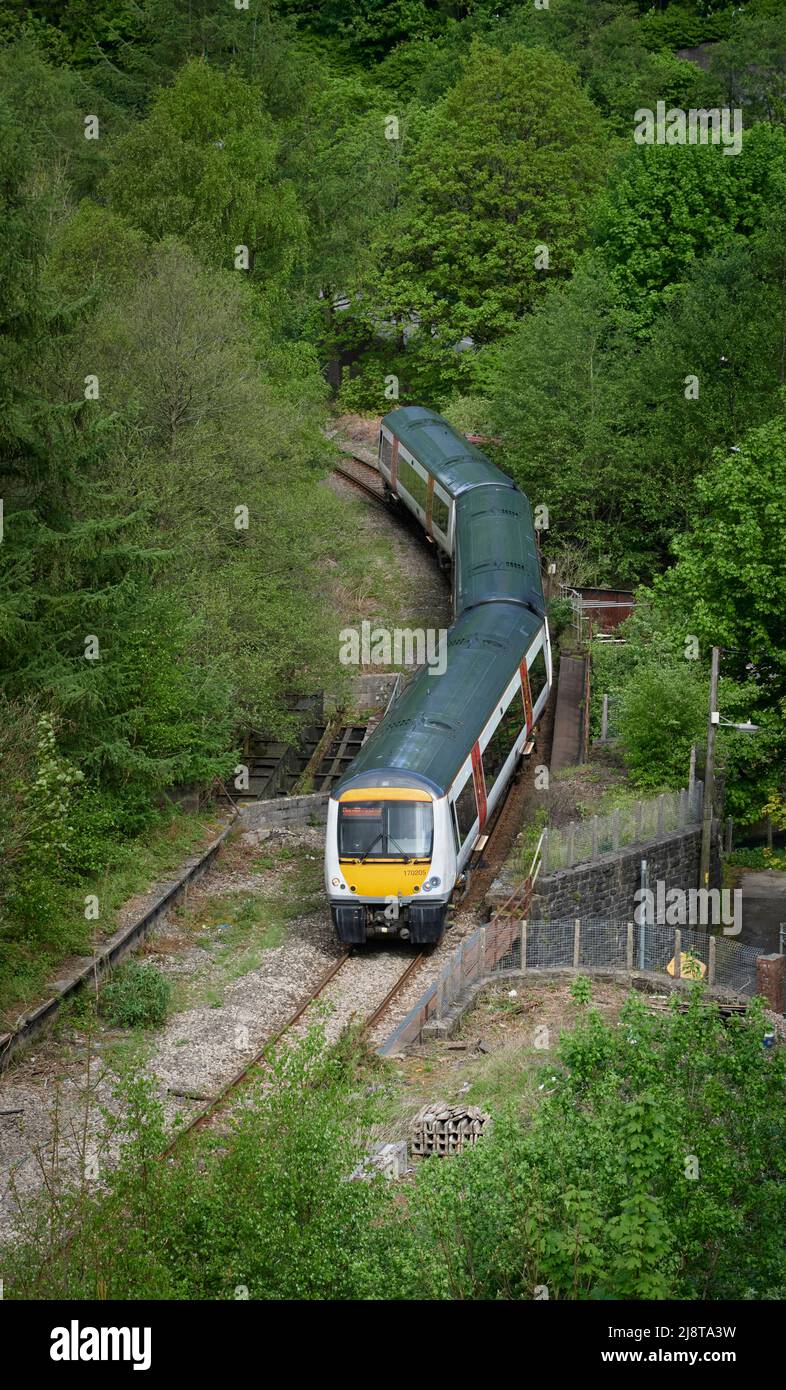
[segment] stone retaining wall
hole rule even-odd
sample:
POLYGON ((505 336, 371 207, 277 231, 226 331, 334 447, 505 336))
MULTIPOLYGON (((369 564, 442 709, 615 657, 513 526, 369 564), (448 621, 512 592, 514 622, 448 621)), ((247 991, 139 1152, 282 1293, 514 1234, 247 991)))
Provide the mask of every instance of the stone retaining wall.
POLYGON ((270 830, 326 823, 329 793, 321 792, 307 795, 277 798, 273 800, 250 803, 241 807, 239 811, 239 824, 243 829, 270 830))
MULTIPOLYGON (((631 917, 635 904, 634 894, 641 886, 641 862, 646 859, 649 885, 652 889, 659 880, 665 883, 667 893, 670 888, 690 889, 698 886, 701 828, 695 827, 670 832, 649 841, 625 847, 598 857, 595 861, 541 875, 537 880, 530 917, 545 920, 559 920, 574 917, 624 919, 631 917)), ((516 886, 516 873, 508 865, 492 886, 487 900, 493 908, 507 901, 516 886)), ((710 886, 720 886, 721 874, 717 834, 712 846, 710 886)))

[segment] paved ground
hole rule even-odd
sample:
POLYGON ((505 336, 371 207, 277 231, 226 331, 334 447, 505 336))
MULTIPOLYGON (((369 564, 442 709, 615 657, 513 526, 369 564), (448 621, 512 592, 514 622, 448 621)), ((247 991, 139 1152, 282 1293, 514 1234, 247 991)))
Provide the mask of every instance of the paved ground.
POLYGON ((552 773, 568 766, 573 766, 580 762, 583 725, 582 703, 584 695, 585 663, 582 659, 562 655, 560 659, 553 741, 550 767, 552 773))
POLYGON ((786 922, 786 872, 768 869, 746 872, 742 877, 740 885, 742 889, 742 926, 741 941, 769 952, 776 952, 779 948, 779 922, 786 922))

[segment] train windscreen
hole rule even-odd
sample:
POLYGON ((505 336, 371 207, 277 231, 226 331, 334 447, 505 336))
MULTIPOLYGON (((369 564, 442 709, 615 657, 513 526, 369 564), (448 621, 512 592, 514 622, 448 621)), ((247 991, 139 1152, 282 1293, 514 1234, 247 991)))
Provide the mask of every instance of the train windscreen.
POLYGON ((344 803, 339 806, 339 858, 426 859, 431 858, 433 838, 433 810, 430 803, 401 801, 344 803))

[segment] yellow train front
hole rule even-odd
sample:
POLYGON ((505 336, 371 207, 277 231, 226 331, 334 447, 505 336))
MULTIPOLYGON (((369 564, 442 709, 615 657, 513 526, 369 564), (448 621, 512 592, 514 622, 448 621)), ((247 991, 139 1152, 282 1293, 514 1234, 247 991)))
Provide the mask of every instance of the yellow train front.
POLYGON ((351 779, 329 800, 326 845, 325 875, 333 922, 339 939, 346 944, 361 944, 371 937, 393 935, 422 944, 439 941, 444 929, 446 907, 455 882, 456 857, 451 834, 447 799, 423 782, 397 777, 391 769, 384 775, 351 779))

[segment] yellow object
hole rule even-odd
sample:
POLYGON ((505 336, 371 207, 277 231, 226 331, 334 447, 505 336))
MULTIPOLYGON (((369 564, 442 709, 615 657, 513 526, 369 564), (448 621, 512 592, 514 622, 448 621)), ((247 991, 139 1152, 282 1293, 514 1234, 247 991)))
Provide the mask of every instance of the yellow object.
POLYGON ((403 787, 368 787, 361 789, 352 789, 341 794, 339 799, 340 803, 355 801, 370 802, 376 800, 430 802, 434 799, 426 792, 420 789, 403 787))
POLYGON ((366 861, 362 864, 343 857, 340 863, 345 880, 350 888, 355 887, 358 897, 371 897, 377 899, 395 898, 400 894, 404 897, 412 896, 416 885, 419 890, 428 879, 430 871, 430 860, 406 863, 366 861))
MULTIPOLYGON (((704 963, 684 952, 680 952, 680 969, 682 978, 687 979, 700 980, 706 973, 706 967, 704 963)), ((674 956, 667 965, 666 972, 674 978, 676 970, 676 962, 674 956)))

